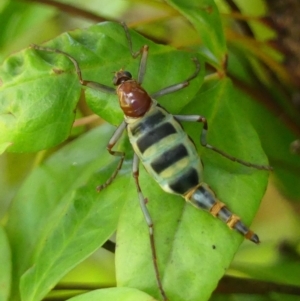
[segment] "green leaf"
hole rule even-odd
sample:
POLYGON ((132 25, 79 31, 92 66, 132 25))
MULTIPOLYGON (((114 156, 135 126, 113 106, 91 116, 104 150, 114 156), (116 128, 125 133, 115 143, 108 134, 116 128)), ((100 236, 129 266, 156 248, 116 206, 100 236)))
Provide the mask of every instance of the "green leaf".
MULTIPOLYGON (((0 109, 0 143, 13 143, 9 150, 19 152, 34 151, 50 147, 59 143, 68 137, 74 117, 74 110, 80 94, 80 87, 73 64, 62 55, 33 50, 26 50, 7 59, 0 70, 0 78, 2 82, 0 89, 1 104, 0 109)), ((83 30, 77 30, 62 35, 47 44, 47 46, 64 51, 71 55, 78 60, 84 79, 98 82, 112 87, 113 72, 123 68, 131 71, 133 75, 137 75, 139 61, 131 57, 128 44, 123 27, 116 23, 102 23, 83 30)), ((188 53, 178 51, 170 47, 157 45, 135 33, 131 32, 134 47, 137 51, 143 44, 149 44, 150 50, 147 71, 143 85, 150 93, 156 92, 162 88, 182 81, 189 77, 195 71, 195 66, 191 59, 192 55, 188 53)), ((86 94, 87 101, 91 109, 101 117, 113 124, 119 124, 123 117, 116 96, 101 92, 88 90, 86 94)), ((202 73, 191 84, 188 90, 184 89, 172 97, 172 102, 168 97, 167 107, 174 112, 179 111, 197 91, 203 80, 204 68, 202 68, 202 73)))
POLYGON ((117 301, 115 300, 122 301, 155 301, 156 299, 140 291, 133 288, 108 288, 110 289, 105 289, 97 290, 68 299, 68 300, 73 301, 94 301, 98 300, 113 301, 117 301))
POLYGON ((203 48, 202 53, 208 61, 218 69, 224 69, 224 65, 226 62, 226 56, 227 50, 220 15, 217 7, 214 0, 192 0, 188 1, 182 0, 167 0, 166 2, 168 3, 176 9, 190 21, 197 31, 202 40, 203 48))
MULTIPOLYGON (((148 207, 153 218, 155 238, 158 254, 158 263, 162 278, 163 285, 170 300, 207 300, 228 267, 242 239, 241 235, 231 230, 223 223, 206 212, 194 208, 180 197, 172 196, 161 191, 160 187, 141 169, 140 180, 143 193, 148 200, 148 207)), ((250 124, 243 117, 233 87, 227 78, 212 84, 206 91, 202 92, 185 108, 184 113, 195 114, 201 113, 208 118, 209 126, 208 142, 240 158, 259 164, 267 164, 266 158, 262 151, 257 135, 250 124)), ((204 179, 217 194, 221 201, 225 203, 248 224, 253 219, 265 190, 269 172, 255 170, 230 161, 211 151, 201 149, 202 157, 204 164, 204 179)), ((147 228, 142 214, 137 205, 138 200, 133 197, 126 205, 120 217, 117 235, 118 246, 116 256, 117 280, 120 285, 125 286, 136 287, 159 298, 152 262, 147 228)), ((187 131, 198 143, 201 128, 192 124, 186 125, 187 131)))
POLYGON ((45 71, 47 64, 44 60, 40 59, 30 50, 26 50, 7 59, 2 66, 0 73, 1 86, 0 87, 0 121, 1 143, 11 143, 10 151, 21 152, 35 151, 52 146, 62 141, 68 137, 75 116, 74 112, 80 91, 77 79, 57 70, 45 71), (59 77, 56 72, 60 73, 59 77))
POLYGON ((0 46, 1 50, 0 55, 0 62, 2 62, 5 57, 5 55, 27 46, 26 41, 32 41, 32 39, 37 39, 39 35, 43 35, 43 39, 47 39, 57 28, 53 20, 52 24, 48 21, 54 19, 55 12, 55 9, 49 7, 34 5, 24 2, 18 2, 5 0, 1 1, 0 14, 0 29, 1 27, 0 46))
POLYGON ((9 295, 10 291, 11 281, 11 253, 9 243, 6 234, 1 226, 0 227, 0 267, 1 265, 0 274, 0 301, 4 301, 8 300, 9 295))
MULTIPOLYGON (((13 292, 15 299, 18 292, 18 283, 21 277, 21 288, 22 300, 41 300, 45 295, 69 270, 88 256, 106 241, 115 230, 118 219, 123 203, 126 199, 126 189, 121 194, 111 186, 100 193, 96 193, 96 186, 104 182, 110 175, 116 164, 109 165, 111 157, 106 151, 105 147, 111 133, 107 126, 102 126, 68 145, 52 156, 29 176, 15 198, 10 212, 7 227, 7 231, 12 245, 14 261, 14 273, 13 292)), ((119 176, 115 184, 121 187, 127 182, 126 178, 119 176)))

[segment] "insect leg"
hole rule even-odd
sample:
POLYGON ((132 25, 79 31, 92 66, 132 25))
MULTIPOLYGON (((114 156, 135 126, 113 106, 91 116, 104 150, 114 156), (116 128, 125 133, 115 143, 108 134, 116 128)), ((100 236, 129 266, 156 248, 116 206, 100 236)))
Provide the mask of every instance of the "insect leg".
POLYGON ((237 162, 248 167, 250 167, 262 170, 272 170, 274 169, 270 166, 266 165, 259 165, 244 161, 232 156, 221 150, 207 143, 206 139, 208 128, 208 124, 206 118, 202 116, 198 115, 174 115, 175 118, 180 121, 196 122, 200 122, 203 123, 203 127, 201 133, 200 139, 201 145, 218 153, 224 157, 232 161, 237 162))
POLYGON ((138 78, 137 80, 139 84, 142 84, 143 80, 146 70, 146 66, 148 54, 149 46, 147 45, 142 46, 137 52, 134 52, 133 49, 132 44, 132 40, 127 26, 126 23, 122 22, 121 23, 122 27, 123 26, 126 36, 131 54, 133 58, 137 58, 141 53, 141 57, 138 74, 138 78))
POLYGON ((168 301, 164 290, 162 284, 161 279, 158 268, 156 251, 154 237, 153 222, 149 212, 146 205, 147 201, 148 200, 144 197, 139 184, 139 160, 138 156, 134 153, 133 164, 133 175, 137 189, 140 205, 146 221, 148 227, 149 233, 150 242, 152 257, 154 268, 158 286, 159 289, 164 301, 168 301))
POLYGON ((115 89, 111 87, 110 87, 96 82, 84 80, 82 76, 81 70, 78 63, 75 58, 70 55, 67 53, 57 49, 46 47, 39 46, 34 44, 33 43, 30 47, 37 50, 42 51, 55 53, 60 54, 65 56, 72 62, 74 66, 80 83, 83 85, 106 93, 115 94, 115 89))
POLYGON ((200 63, 198 59, 196 58, 192 58, 193 61, 196 67, 196 69, 194 73, 188 78, 184 81, 167 87, 160 90, 152 94, 151 95, 152 98, 156 98, 163 95, 167 94, 172 93, 188 86, 190 81, 197 77, 200 71, 200 63))
POLYGON ((124 120, 118 127, 109 141, 108 146, 107 144, 107 149, 110 154, 114 156, 119 156, 120 158, 120 160, 116 168, 110 177, 104 184, 100 185, 97 187, 97 191, 99 192, 105 188, 113 182, 122 166, 125 157, 125 153, 124 152, 116 151, 112 150, 112 149, 117 142, 121 136, 126 127, 126 124, 124 120))

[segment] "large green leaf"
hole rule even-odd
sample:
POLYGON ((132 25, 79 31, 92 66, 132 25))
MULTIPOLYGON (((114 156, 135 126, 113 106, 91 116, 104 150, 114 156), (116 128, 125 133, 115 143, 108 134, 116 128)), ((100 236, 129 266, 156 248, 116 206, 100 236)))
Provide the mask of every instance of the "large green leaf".
MULTIPOLYGON (((106 241, 115 230, 122 205, 126 200, 126 190, 120 192, 111 187, 100 193, 96 193, 96 186, 104 182, 110 175, 116 164, 109 166, 110 158, 105 149, 106 144, 111 134, 111 130, 103 126, 68 145, 51 157, 31 174, 27 179, 15 198, 8 219, 7 230, 13 251, 14 277, 12 293, 13 293, 13 300, 18 300, 19 282, 22 276, 21 287, 22 300, 39 300, 73 267, 94 251, 106 241)), ((127 180, 120 176, 116 181, 116 185, 120 187, 126 186, 127 180)))
MULTIPOLYGON (((62 55, 28 49, 7 59, 0 70, 0 78, 2 82, 0 89, 0 143, 7 147, 11 144, 8 150, 17 152, 34 151, 50 147, 61 142, 68 137, 74 117, 74 110, 80 95, 80 87, 73 64, 62 55)), ((114 23, 103 23, 84 30, 77 30, 63 35, 46 44, 48 46, 62 50, 68 53, 78 60, 84 79, 96 81, 111 86, 113 72, 122 68, 129 70, 136 76, 139 62, 131 57, 128 44, 124 30, 120 24, 114 23)), ((144 86, 151 94, 169 85, 185 80, 194 72, 195 66, 191 59, 192 55, 188 53, 177 51, 170 47, 157 45, 131 31, 134 47, 137 51, 143 44, 149 44, 150 51, 144 86)), ((111 123, 119 124, 122 119, 122 114, 116 96, 96 91, 89 91, 86 96, 89 106, 99 115, 111 123)), ((179 92, 172 97, 172 101, 168 100, 167 106, 174 112, 178 112, 198 90, 203 79, 204 67, 201 74, 191 84, 188 89, 179 92)))

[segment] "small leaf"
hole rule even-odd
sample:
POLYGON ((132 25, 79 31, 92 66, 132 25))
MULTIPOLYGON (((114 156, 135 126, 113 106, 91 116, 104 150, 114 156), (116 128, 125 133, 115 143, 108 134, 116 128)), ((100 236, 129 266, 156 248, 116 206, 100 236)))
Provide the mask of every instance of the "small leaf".
MULTIPOLYGON (((100 247, 113 234, 116 229, 119 215, 123 205, 121 200, 126 200, 126 189, 121 193, 114 190, 111 194, 110 191, 114 187, 109 187, 100 194, 97 194, 96 189, 99 180, 103 182, 110 176, 112 169, 101 171, 101 176, 97 175, 90 179, 88 185, 82 187, 72 193, 61 200, 62 206, 61 205, 52 213, 51 218, 55 223, 48 224, 42 234, 34 256, 34 265, 22 276, 21 283, 21 292, 22 300, 41 300, 56 283, 72 268, 100 247), (105 195, 109 192, 109 198, 105 195), (117 193, 118 197, 113 196, 117 193)), ((113 185, 123 185, 119 182, 123 178, 119 177, 113 185)))
POLYGON ((227 51, 225 39, 223 31, 222 24, 218 8, 213 0, 192 0, 188 1, 182 0, 167 0, 166 2, 168 3, 176 9, 182 14, 190 21, 197 31, 202 40, 203 48, 202 53, 206 59, 208 61, 218 69, 223 69, 226 61, 226 55, 227 51))
MULTIPOLYGON (((14 274, 12 294, 17 298, 19 291, 19 281, 22 276, 21 285, 22 300, 41 300, 58 281, 73 267, 102 245, 115 230, 123 200, 126 201, 126 189, 121 193, 115 191, 113 186, 109 187, 100 193, 96 193, 96 187, 108 179, 116 164, 109 165, 112 160, 111 156, 106 152, 106 144, 112 132, 105 126, 101 126, 66 146, 52 156, 43 164, 32 172, 23 185, 15 198, 9 214, 7 230, 14 254, 14 274), (119 199, 120 194, 125 197, 119 199)), ((119 176, 115 183, 120 187, 126 186, 126 177, 119 176)), ((132 172, 130 167, 126 174, 132 172)))

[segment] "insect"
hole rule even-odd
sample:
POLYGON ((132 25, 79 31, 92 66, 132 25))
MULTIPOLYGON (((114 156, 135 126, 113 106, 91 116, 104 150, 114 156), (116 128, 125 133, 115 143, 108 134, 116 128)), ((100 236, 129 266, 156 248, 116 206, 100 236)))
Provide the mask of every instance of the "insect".
POLYGON ((120 158, 116 168, 108 180, 96 189, 100 192, 113 182, 122 166, 126 154, 121 151, 115 151, 114 147, 125 130, 127 131, 134 153, 132 170, 141 208, 148 226, 152 258, 158 286, 164 301, 168 299, 163 288, 157 264, 153 225, 152 220, 146 205, 147 201, 142 192, 139 182, 139 163, 141 162, 147 171, 166 192, 182 196, 188 202, 200 209, 206 210, 227 224, 230 228, 235 230, 254 243, 259 243, 259 237, 243 223, 238 216, 232 213, 222 202, 218 200, 215 194, 203 180, 202 171, 202 164, 194 144, 183 129, 180 123, 182 121, 203 123, 200 139, 201 145, 218 153, 226 158, 249 167, 265 170, 271 170, 270 166, 259 165, 250 163, 236 158, 222 151, 207 143, 206 139, 208 124, 205 117, 198 115, 173 115, 159 105, 155 99, 160 96, 175 92, 188 86, 190 82, 198 76, 200 69, 200 62, 194 57, 195 70, 193 74, 182 82, 169 86, 150 95, 141 87, 145 73, 149 47, 145 45, 136 52, 133 51, 132 42, 127 26, 122 23, 128 42, 130 52, 133 58, 141 57, 137 79, 133 79, 129 72, 121 69, 114 74, 113 83, 116 89, 96 82, 83 80, 78 62, 70 55, 60 50, 33 45, 31 47, 37 50, 57 53, 66 56, 74 65, 79 80, 82 85, 108 93, 117 94, 120 106, 124 114, 124 120, 117 128, 107 145, 107 149, 110 154, 120 158))

